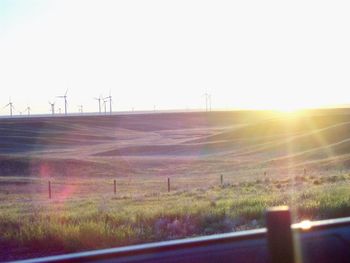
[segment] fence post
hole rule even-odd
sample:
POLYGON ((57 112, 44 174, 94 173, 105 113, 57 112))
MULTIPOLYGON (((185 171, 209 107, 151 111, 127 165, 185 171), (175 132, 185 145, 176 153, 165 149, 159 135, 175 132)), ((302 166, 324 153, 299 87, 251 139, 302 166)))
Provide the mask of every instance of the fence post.
POLYGON ((51 180, 50 182, 49 180, 48 185, 49 198, 50 200, 52 196, 51 193, 51 180))
POLYGON ((222 173, 220 177, 221 187, 223 187, 223 175, 222 173))
POLYGON ((114 193, 116 196, 116 180, 114 180, 114 193))
POLYGON ((291 214, 289 208, 285 206, 281 207, 275 207, 267 210, 266 216, 267 234, 267 238, 271 261, 273 263, 295 263, 295 253, 293 240, 293 236, 291 228, 291 214))
POLYGON ((167 178, 168 190, 169 193, 170 191, 170 178, 167 178))

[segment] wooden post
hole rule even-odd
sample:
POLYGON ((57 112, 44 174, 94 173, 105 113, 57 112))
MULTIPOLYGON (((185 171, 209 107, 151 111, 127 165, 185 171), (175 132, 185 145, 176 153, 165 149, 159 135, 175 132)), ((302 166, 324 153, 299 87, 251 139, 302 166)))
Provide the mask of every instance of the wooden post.
POLYGON ((168 192, 170 192, 170 178, 167 179, 168 188, 168 192))
POLYGON ((223 187, 223 175, 221 173, 220 179, 221 183, 221 187, 223 187))
POLYGON ((51 183, 49 180, 48 185, 49 198, 50 200, 52 196, 51 193, 51 183))
POLYGON ((116 180, 114 180, 114 193, 116 196, 116 180))

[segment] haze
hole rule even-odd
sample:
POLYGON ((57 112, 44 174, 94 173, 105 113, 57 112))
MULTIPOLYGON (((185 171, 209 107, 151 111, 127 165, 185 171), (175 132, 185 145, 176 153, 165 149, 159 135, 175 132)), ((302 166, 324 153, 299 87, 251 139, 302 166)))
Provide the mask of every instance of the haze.
POLYGON ((290 2, 270 1, 69 1, 35 1, 1 0, 0 5, 0 115, 8 115, 8 109, 1 108, 12 98, 17 114, 30 104, 33 114, 49 113, 50 107, 48 101, 57 100, 57 107, 63 107, 63 101, 54 97, 61 95, 68 89, 69 112, 78 112, 78 105, 84 105, 84 111, 98 111, 98 103, 91 98, 101 95, 107 96, 110 90, 114 98, 113 110, 118 111, 131 110, 153 110, 154 105, 159 109, 203 109, 205 105, 203 94, 207 92, 212 94, 213 109, 279 109, 283 110, 343 104, 349 103, 350 69, 349 3, 345 1, 294 1, 290 2))

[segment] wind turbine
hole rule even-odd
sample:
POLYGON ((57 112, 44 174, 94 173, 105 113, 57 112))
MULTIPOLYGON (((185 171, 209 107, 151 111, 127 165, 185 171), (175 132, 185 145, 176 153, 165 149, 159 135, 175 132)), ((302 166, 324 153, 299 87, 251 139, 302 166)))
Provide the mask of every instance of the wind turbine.
POLYGON ((78 111, 81 113, 83 113, 83 105, 78 105, 78 111))
POLYGON ((205 92, 203 96, 205 97, 206 112, 211 111, 211 94, 210 94, 206 92, 205 92))
POLYGON ((104 110, 106 116, 107 113, 106 106, 107 102, 108 101, 104 99, 103 102, 104 110))
POLYGON ((12 118, 13 114, 13 109, 15 109, 11 100, 11 98, 9 99, 9 103, 3 107, 5 108, 9 107, 10 109, 10 115, 12 118))
POLYGON ((212 96, 213 95, 209 94, 209 110, 211 113, 212 109, 212 101, 211 100, 212 96))
POLYGON ((67 96, 68 88, 63 96, 57 96, 57 98, 63 98, 65 103, 65 115, 67 115, 67 103, 68 105, 67 100, 67 96))
POLYGON ((100 97, 102 97, 100 94, 99 98, 95 98, 93 99, 98 100, 99 106, 99 114, 101 114, 101 102, 102 98, 100 97))
POLYGON ((53 116, 55 113, 55 102, 53 103, 52 104, 49 100, 49 103, 51 107, 51 112, 53 116))
POLYGON ((112 114, 112 99, 111 92, 110 92, 108 97, 107 97, 103 99, 108 99, 109 101, 110 110, 110 114, 112 114))
POLYGON ((29 116, 30 116, 31 108, 30 106, 26 106, 28 107, 23 111, 28 113, 26 114, 29 116))

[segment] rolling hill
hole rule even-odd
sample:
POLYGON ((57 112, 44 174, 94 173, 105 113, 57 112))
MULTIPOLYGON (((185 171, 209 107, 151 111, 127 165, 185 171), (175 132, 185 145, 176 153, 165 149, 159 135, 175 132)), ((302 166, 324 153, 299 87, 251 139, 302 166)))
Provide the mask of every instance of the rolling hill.
POLYGON ((238 170, 285 169, 286 166, 298 168, 306 166, 310 166, 321 169, 325 165, 329 168, 347 168, 350 161, 350 109, 326 109, 306 111, 298 114, 283 114, 261 111, 210 112, 134 114, 130 115, 50 117, 11 119, 0 119, 0 171, 5 175, 14 173, 19 175, 40 174, 43 166, 50 174, 61 175, 91 175, 104 173, 121 175, 130 174, 146 174, 156 169, 164 168, 168 172, 174 174, 188 172, 199 167, 217 171, 238 170), (183 167, 178 170, 173 167, 183 167))

